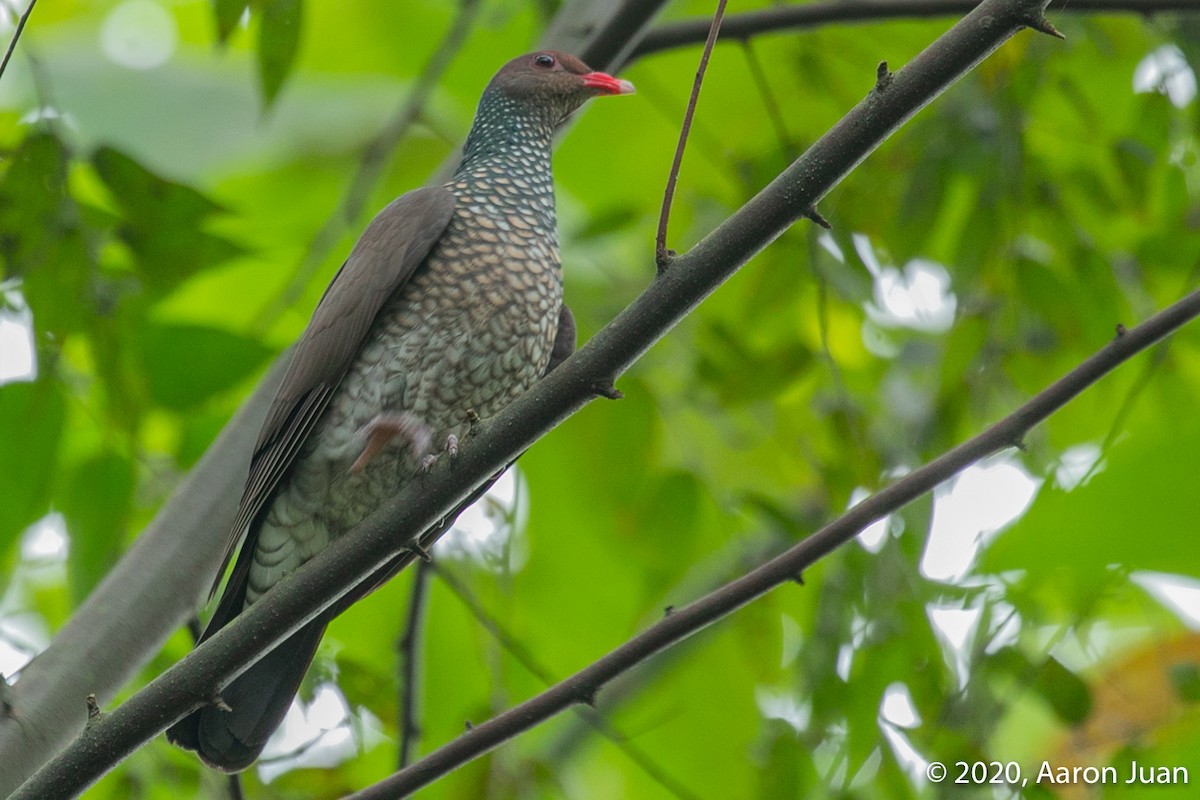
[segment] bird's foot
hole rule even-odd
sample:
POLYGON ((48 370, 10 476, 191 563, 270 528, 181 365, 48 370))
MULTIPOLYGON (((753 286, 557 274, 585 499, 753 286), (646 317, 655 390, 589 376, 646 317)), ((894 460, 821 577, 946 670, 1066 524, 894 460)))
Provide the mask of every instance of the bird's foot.
POLYGON ((422 454, 428 447, 431 435, 427 426, 411 413, 382 413, 375 416, 356 433, 356 438, 360 438, 363 443, 360 453, 350 467, 350 474, 358 474, 395 439, 399 438, 408 443, 415 454, 422 454))
MULTIPOLYGON (((458 455, 459 440, 456 434, 449 434, 446 440, 444 449, 449 459, 453 461, 458 455)), ((424 456, 421 461, 420 467, 421 473, 428 473, 438 459, 438 454, 431 453, 424 456)))

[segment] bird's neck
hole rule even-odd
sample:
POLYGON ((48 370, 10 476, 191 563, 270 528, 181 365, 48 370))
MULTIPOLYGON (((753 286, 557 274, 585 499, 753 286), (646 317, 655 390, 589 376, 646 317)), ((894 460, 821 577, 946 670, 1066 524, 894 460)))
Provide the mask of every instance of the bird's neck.
POLYGON ((558 120, 553 118, 553 109, 531 109, 514 102, 499 93, 487 93, 481 100, 474 123, 465 143, 462 160, 455 174, 456 179, 481 169, 490 170, 498 168, 515 173, 533 176, 548 176, 553 133, 558 120))

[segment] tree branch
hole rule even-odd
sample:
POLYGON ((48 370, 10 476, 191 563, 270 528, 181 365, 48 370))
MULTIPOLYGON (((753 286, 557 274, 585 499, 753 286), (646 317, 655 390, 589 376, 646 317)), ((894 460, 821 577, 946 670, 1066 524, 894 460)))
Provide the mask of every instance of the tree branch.
MULTIPOLYGON (((549 670, 537 661, 533 653, 484 608, 482 604, 453 572, 435 563, 431 567, 436 571, 443 585, 451 591, 466 608, 479 625, 487 631, 498 645, 527 671, 547 687, 553 684, 554 680, 549 670)), ((578 718, 588 730, 598 733, 669 794, 681 800, 693 800, 697 796, 634 745, 630 737, 620 731, 595 708, 577 708, 578 718)))
POLYGON ((782 583, 789 582, 872 523, 892 514, 978 460, 1022 441, 1027 432, 1128 359, 1200 315, 1200 291, 1194 292, 1133 329, 1126 331, 1051 386, 981 434, 946 453, 860 503, 811 536, 752 571, 691 604, 668 615, 645 631, 545 692, 472 729, 420 761, 368 789, 349 796, 346 800, 387 800, 403 797, 575 704, 590 703, 602 686, 645 660, 733 612, 782 583))
MULTIPOLYGON (((158 651, 168 636, 191 616, 200 603, 223 556, 226 532, 236 512, 256 435, 287 364, 286 352, 262 381, 120 562, 58 633, 49 648, 23 668, 21 681, 9 691, 14 716, 0 715, 0 797, 6 797, 82 730, 86 719, 83 698, 92 691, 105 703, 158 651)), ((630 49, 666 0, 572 0, 564 5, 543 37, 543 46, 575 52, 598 69, 614 70, 615 60, 630 49)))
POLYGON ((31 15, 37 0, 29 0, 27 7, 20 15, 11 39, 0 64, 0 79, 2 77, 16 48, 18 42, 28 20, 31 15))
MULTIPOLYGON (((979 5, 979 0, 833 0, 802 5, 789 5, 731 15, 723 23, 723 38, 727 41, 745 40, 757 35, 817 27, 833 23, 862 22, 878 22, 898 18, 932 18, 965 14, 979 5)), ((1196 0, 1053 0, 1054 11, 1081 13, 1135 13, 1145 15, 1166 12, 1197 12, 1196 0)), ((709 23, 706 17, 664 24, 648 32, 630 55, 630 61, 662 51, 705 42, 709 23)))
MULTIPOLYGON (((612 386, 613 381, 682 318, 736 270, 785 231, 894 130, 1022 27, 1047 28, 1041 0, 987 0, 887 81, 883 81, 797 161, 654 281, 631 305, 568 360, 490 420, 462 447, 456 461, 442 460, 421 480, 409 482, 395 497, 276 586, 236 620, 83 733, 67 750, 45 765, 13 797, 17 800, 49 800, 74 796, 118 762, 183 715, 199 707, 257 658, 389 561, 413 539, 552 428, 612 386)), ((440 758, 409 768, 432 778, 431 765, 452 763, 440 758)))
POLYGON ((426 610, 432 566, 432 562, 420 561, 415 570, 404 630, 397 647, 398 655, 400 701, 398 716, 399 741, 398 764, 400 768, 408 765, 418 747, 421 734, 420 713, 422 686, 422 656, 426 610))
POLYGON ((665 4, 667 0, 573 0, 564 5, 542 38, 541 46, 571 52, 592 67, 613 71, 617 66, 627 63, 628 55, 637 45, 645 34, 651 20, 665 4))
POLYGON ((712 18, 702 54, 696 72, 688 103, 684 115, 676 148, 668 175, 657 229, 655 255, 657 270, 666 269, 672 257, 666 246, 668 224, 678 176, 699 95, 711 53, 719 33, 725 9, 726 0, 718 0, 717 8, 712 18))

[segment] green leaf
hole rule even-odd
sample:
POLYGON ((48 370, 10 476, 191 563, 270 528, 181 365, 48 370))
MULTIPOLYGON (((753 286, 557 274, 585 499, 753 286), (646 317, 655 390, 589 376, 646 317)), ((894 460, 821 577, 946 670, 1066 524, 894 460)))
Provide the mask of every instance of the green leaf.
POLYGON ((632 228, 639 218, 638 212, 634 207, 622 206, 605 209, 588 216, 584 224, 574 232, 572 238, 574 242, 581 243, 600 238, 625 230, 632 228))
POLYGON ((200 192, 188 186, 162 178, 129 156, 109 147, 100 147, 93 156, 92 163, 122 213, 118 234, 129 248, 138 274, 147 288, 158 294, 165 294, 194 274, 221 262, 242 251, 236 244, 202 230, 204 223, 223 209, 200 192))
POLYGON ((301 36, 302 0, 261 0, 262 6, 259 31, 258 52, 259 77, 265 107, 272 105, 294 65, 299 49, 301 36))
POLYGON ((90 292, 91 259, 81 232, 77 208, 67 191, 67 175, 71 155, 62 142, 49 133, 33 133, 26 137, 8 162, 8 168, 0 182, 0 262, 5 274, 23 276, 22 292, 34 313, 39 330, 60 333, 80 329, 91 307, 90 292))
POLYGON ((748 346, 742 333, 723 322, 714 322, 705 329, 706 336, 697 367, 698 376, 717 390, 723 403, 738 404, 777 396, 789 385, 801 379, 813 361, 813 354, 803 343, 787 339, 752 348, 748 346))
POLYGON ((1200 665, 1185 662, 1172 665, 1168 670, 1169 677, 1177 692, 1179 697, 1190 703, 1200 702, 1200 665))
POLYGON ((234 387, 256 370, 271 356, 273 351, 259 342, 225 330, 194 325, 148 324, 146 337, 143 343, 143 364, 151 401, 157 405, 176 410, 185 410, 197 407, 213 396, 234 387))
POLYGON ((161 177, 130 156, 112 147, 102 146, 92 155, 92 162, 98 174, 111 192, 116 203, 127 218, 138 221, 197 222, 224 209, 195 189, 161 177))
POLYGON ((0 253, 10 274, 27 274, 39 265, 39 254, 51 245, 62 224, 68 154, 62 143, 51 134, 35 133, 25 138, 7 161, 7 169, 0 184, 0 253))
POLYGON ((227 43, 228 39, 239 23, 249 6, 249 0, 214 0, 214 17, 216 25, 218 41, 223 45, 227 43))
POLYGON ((1085 682, 1051 656, 1040 667, 1033 683, 1034 690, 1045 699, 1051 708, 1060 719, 1071 724, 1077 724, 1086 720, 1091 711, 1092 704, 1090 690, 1085 682))
POLYGON ((765 725, 764 736, 768 741, 762 745, 764 762, 758 776, 758 798, 792 798, 804 796, 803 787, 818 785, 818 774, 808 750, 801 746, 796 733, 787 724, 773 719, 765 725))
POLYGON ((1200 421, 1191 414, 1155 424, 1152 420, 1164 412, 1147 410, 1134 434, 1112 445, 1102 470, 1083 485, 1069 491, 1049 484, 1040 491, 1026 515, 1011 529, 999 536, 984 554, 981 567, 990 573, 1022 569, 1034 584, 1055 584, 1060 592, 1070 585, 1097 586, 1111 578, 1111 566, 1187 574, 1200 573, 1200 549, 1182 544, 1191 541, 1200 512, 1200 495, 1180 491, 1179 476, 1200 474, 1200 421))
POLYGON ((3 500, 0 504, 0 553, 7 552, 19 534, 30 524, 46 513, 53 480, 59 443, 62 438, 65 408, 58 386, 48 380, 31 383, 10 383, 0 387, 0 480, 3 484, 3 500))
POLYGON ((66 518, 71 541, 68 559, 69 588, 75 605, 82 601, 118 559, 129 521, 134 489, 134 468, 130 458, 107 451, 76 465, 70 472, 64 491, 55 499, 66 518))

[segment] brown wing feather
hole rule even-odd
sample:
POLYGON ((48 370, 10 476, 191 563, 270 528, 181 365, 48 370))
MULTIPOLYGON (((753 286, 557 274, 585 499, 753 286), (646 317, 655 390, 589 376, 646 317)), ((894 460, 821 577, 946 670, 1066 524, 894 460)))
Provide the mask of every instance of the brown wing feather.
MULTIPOLYGON (((292 361, 271 406, 258 439, 238 513, 228 535, 225 557, 212 591, 216 589, 242 535, 250 529, 243 550, 254 548, 253 522, 268 503, 274 491, 343 378, 383 304, 410 279, 449 224, 456 203, 453 195, 443 187, 429 187, 406 193, 384 208, 369 224, 323 296, 292 355, 292 361)), ((240 595, 245 577, 235 568, 225 596, 240 595)), ((226 614, 236 615, 241 607, 227 609, 223 598, 213 622, 226 614)))
POLYGON ((551 357, 543 373, 543 377, 548 374, 574 353, 577 343, 577 328, 573 314, 568 306, 564 303, 560 308, 559 318, 555 338, 552 346, 551 357))

